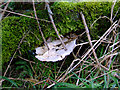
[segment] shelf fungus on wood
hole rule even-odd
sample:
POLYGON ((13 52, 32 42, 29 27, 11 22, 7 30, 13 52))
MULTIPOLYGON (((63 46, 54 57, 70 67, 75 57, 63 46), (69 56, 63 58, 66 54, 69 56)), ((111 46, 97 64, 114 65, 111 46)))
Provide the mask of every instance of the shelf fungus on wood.
POLYGON ((46 46, 43 46, 36 48, 36 54, 38 55, 34 56, 39 60, 41 61, 54 62, 62 60, 66 57, 64 56, 70 55, 70 54, 76 46, 76 38, 72 39, 64 38, 62 39, 65 44, 65 45, 67 49, 68 50, 64 50, 64 49, 60 41, 61 40, 55 40, 51 42, 48 43, 49 51, 46 46))

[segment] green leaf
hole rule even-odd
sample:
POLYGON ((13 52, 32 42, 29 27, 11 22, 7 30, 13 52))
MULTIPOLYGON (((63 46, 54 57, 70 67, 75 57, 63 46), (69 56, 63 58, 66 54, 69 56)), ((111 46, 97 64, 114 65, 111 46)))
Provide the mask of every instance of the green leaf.
POLYGON ((15 82, 11 80, 6 77, 2 76, 0 76, 0 78, 4 79, 10 82, 18 88, 18 86, 15 82))
POLYGON ((85 82, 83 80, 90 82, 91 81, 85 80, 87 79, 80 78, 74 73, 72 72, 76 77, 82 81, 82 83, 87 87, 85 88, 90 88, 90 86, 85 82))
POLYGON ((57 86, 60 86, 61 88, 65 87, 70 88, 80 88, 80 87, 73 84, 61 82, 62 83, 59 83, 55 84, 54 88, 57 88, 57 86), (62 86, 63 87, 61 87, 61 86, 62 86))

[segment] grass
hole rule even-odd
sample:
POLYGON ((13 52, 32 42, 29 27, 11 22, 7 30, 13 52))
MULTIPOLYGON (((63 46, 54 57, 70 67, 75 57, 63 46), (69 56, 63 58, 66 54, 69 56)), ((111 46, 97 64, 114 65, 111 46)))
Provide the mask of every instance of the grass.
MULTIPOLYGON (((81 43, 80 39, 77 40, 77 43, 82 45, 81 46, 77 46, 73 52, 63 60, 62 61, 54 62, 42 62, 36 59, 35 56, 34 52, 29 53, 29 56, 25 55, 19 54, 14 58, 12 64, 11 64, 9 69, 7 72, 6 76, 2 76, 0 77, 3 81, 2 82, 2 87, 4 88, 8 87, 11 88, 15 87, 16 88, 24 88, 31 89, 29 88, 40 89, 45 89, 50 88, 54 89, 65 88, 120 88, 120 54, 120 43, 116 43, 120 41, 120 35, 119 37, 120 28, 119 21, 113 21, 112 25, 110 27, 103 35, 99 37, 99 39, 95 42, 93 44, 99 63, 99 67, 94 55, 93 54, 92 47, 88 44, 90 43, 84 44, 83 45, 84 41, 81 43), (75 54, 78 53, 78 55, 75 54)), ((5 64, 3 71, 4 75, 5 71, 9 64, 5 64)), ((81 34, 81 38, 85 36, 86 34, 82 35, 81 34)), ((20 54, 20 51, 16 52, 18 53, 19 52, 20 54)))

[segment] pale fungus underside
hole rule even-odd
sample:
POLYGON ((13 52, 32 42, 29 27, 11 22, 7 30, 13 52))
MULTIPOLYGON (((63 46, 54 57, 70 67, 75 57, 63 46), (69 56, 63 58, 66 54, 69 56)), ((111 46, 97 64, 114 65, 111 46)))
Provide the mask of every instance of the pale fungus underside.
POLYGON ((72 52, 76 45, 76 39, 71 40, 69 41, 66 37, 65 39, 64 37, 63 42, 66 43, 65 45, 67 49, 68 50, 64 50, 63 46, 61 44, 60 40, 55 40, 49 43, 48 42, 49 50, 48 50, 46 46, 38 47, 36 49, 36 54, 39 54, 35 56, 38 60, 42 61, 46 61, 49 62, 50 61, 55 62, 61 60, 63 60, 65 57, 66 56, 70 54, 72 52))

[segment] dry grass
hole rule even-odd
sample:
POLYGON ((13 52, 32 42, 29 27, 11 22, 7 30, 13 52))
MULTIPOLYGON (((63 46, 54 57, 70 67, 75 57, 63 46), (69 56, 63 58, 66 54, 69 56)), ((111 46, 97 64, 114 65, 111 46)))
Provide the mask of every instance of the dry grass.
MULTIPOLYGON (((111 25, 101 37, 97 40, 91 40, 91 36, 89 32, 89 30, 85 21, 85 18, 83 14, 81 12, 83 23, 85 27, 86 37, 87 35, 88 39, 89 42, 78 43, 77 46, 79 48, 76 54, 73 53, 74 57, 74 58, 67 68, 68 69, 63 70, 63 66, 67 64, 65 64, 65 58, 63 61, 60 66, 54 79, 53 81, 48 75, 47 79, 41 80, 42 79, 37 80, 33 77, 30 79, 26 79, 14 78, 10 77, 7 79, 14 80, 19 80, 25 82, 30 82, 34 83, 33 86, 39 85, 43 83, 44 82, 46 82, 42 88, 49 88, 53 87, 56 83, 65 82, 69 82, 71 79, 71 77, 75 77, 78 79, 74 79, 72 84, 74 84, 77 86, 84 87, 86 82, 87 83, 93 81, 95 82, 93 83, 95 84, 99 82, 100 84, 105 83, 105 81, 103 80, 101 80, 95 81, 96 80, 102 77, 107 77, 106 82, 109 82, 111 82, 110 74, 117 78, 118 79, 120 79, 120 65, 119 61, 120 57, 119 58, 120 50, 120 28, 120 19, 114 22, 113 11, 115 3, 116 2, 114 2, 111 8, 111 16, 110 18, 106 16, 102 17, 100 17, 94 21, 91 27, 95 24, 98 19, 106 18, 110 20, 111 21, 111 25), (85 48, 87 49, 83 51, 85 52, 81 52, 81 48, 85 46, 86 45, 91 48, 85 48), (99 50, 101 52, 101 56, 98 57, 97 53, 95 53, 99 50), (98 47, 102 46, 104 49, 103 51, 98 47), (82 53, 82 56, 78 57, 79 52, 80 53, 82 53), (91 75, 93 76, 91 79, 91 75), (84 75, 84 80, 83 78, 84 75), (106 45, 104 46, 102 45, 106 45), (88 45, 89 44, 91 45, 88 45), (47 83, 49 84, 46 84, 47 83)), ((7 73, 13 59, 15 55, 18 50, 21 43, 25 36, 24 35, 14 54, 5 72, 4 71, 4 75, 5 77, 7 73)), ((33 68, 32 64, 39 64, 19 56, 22 60, 29 62, 33 72, 36 73, 37 73, 35 69, 36 68, 33 68)), ((7 8, 8 4, 7 2, 6 6, 3 10, 3 16, 6 10, 8 13, 7 8)), ((29 17, 31 18, 35 18, 37 21, 39 26, 37 15, 35 16, 37 17, 29 17)), ((42 35, 45 42, 46 42, 44 35, 42 35)), ((49 66, 45 65, 45 67, 49 69, 49 66)), ((85 33, 84 33, 79 37, 82 37, 85 33)), ((2 82, 6 79, 4 79, 0 81, 2 82)), ((33 2, 33 7, 35 7, 34 3, 33 2)), ((64 43, 61 41, 63 45, 64 47, 64 43)), ((52 24, 54 24, 55 23, 53 21, 52 24)), ((56 28, 55 27, 57 33, 58 32, 56 28)), ((58 37, 60 37, 58 33, 58 37)), ((34 8, 34 12, 35 10, 35 8, 34 8)), ((9 10, 10 14, 11 12, 9 10)), ((15 11, 14 13, 16 14, 15 11)), ((41 66, 43 65, 38 65, 41 66)), ((107 87, 109 86, 108 84, 107 87)), ((36 14, 36 12, 34 13, 36 14)), ((21 15, 20 13, 19 15, 21 15)), ((54 26, 56 25, 52 25, 54 26)))

